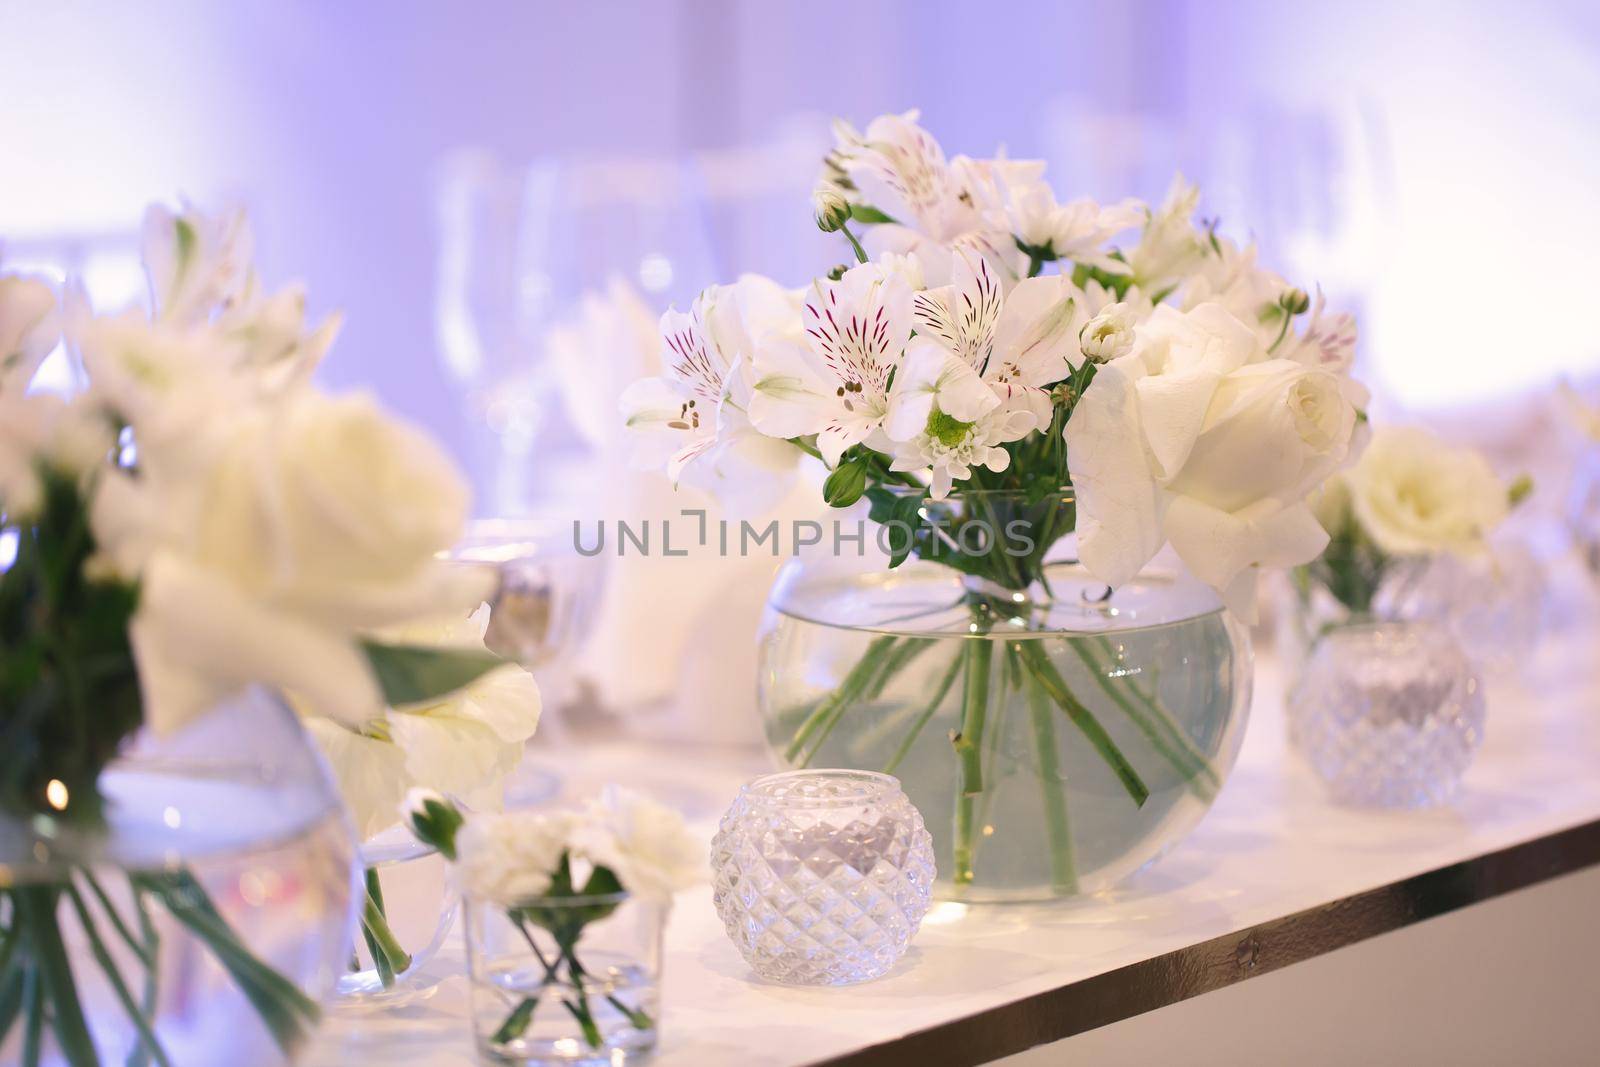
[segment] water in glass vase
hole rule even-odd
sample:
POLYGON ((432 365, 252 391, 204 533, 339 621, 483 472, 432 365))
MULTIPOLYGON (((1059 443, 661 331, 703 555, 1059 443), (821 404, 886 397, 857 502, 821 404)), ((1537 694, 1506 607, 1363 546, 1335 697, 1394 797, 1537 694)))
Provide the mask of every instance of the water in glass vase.
POLYGON ((226 1063, 246 1066, 290 1063, 310 1037, 349 947, 353 846, 349 824, 330 781, 291 711, 272 695, 253 689, 230 699, 171 735, 140 734, 100 777, 107 812, 104 830, 82 830, 41 818, 0 820, 0 863, 12 874, 0 906, 0 944, 26 938, 30 950, 11 951, 0 965, 0 987, 28 986, 46 958, 30 946, 57 937, 71 982, 60 991, 80 1007, 90 1049, 65 1046, 62 1028, 45 1011, 0 1017, 0 1063, 226 1063))
POLYGON ((863 572, 837 559, 791 562, 775 584, 761 641, 760 701, 768 743, 785 765, 860 768, 896 774, 934 837, 939 896, 972 901, 1031 900, 1095 892, 1119 882, 1179 840, 1205 814, 1237 756, 1249 704, 1250 654, 1247 634, 1200 584, 1180 575, 1148 574, 1111 594, 1072 564, 1049 566, 1043 583, 1020 592, 965 578, 944 566, 914 561, 892 571, 863 572))

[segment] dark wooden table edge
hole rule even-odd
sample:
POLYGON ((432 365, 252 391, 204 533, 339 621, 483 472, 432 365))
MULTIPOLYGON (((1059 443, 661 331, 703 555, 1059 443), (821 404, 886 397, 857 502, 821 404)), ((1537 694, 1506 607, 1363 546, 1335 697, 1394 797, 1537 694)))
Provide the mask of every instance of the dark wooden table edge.
POLYGON ((809 1067, 970 1067, 1120 1021, 1313 958, 1328 952, 1600 863, 1600 820, 1596 820, 1250 927, 836 1057, 814 1062, 809 1067))

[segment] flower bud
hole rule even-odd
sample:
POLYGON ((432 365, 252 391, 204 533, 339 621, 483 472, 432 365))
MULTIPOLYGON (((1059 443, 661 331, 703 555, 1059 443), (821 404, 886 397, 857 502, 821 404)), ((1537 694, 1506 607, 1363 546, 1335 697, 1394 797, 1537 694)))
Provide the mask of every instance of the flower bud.
POLYGON ((821 231, 830 233, 840 230, 850 218, 851 211, 848 203, 838 190, 830 186, 819 186, 813 193, 812 198, 815 222, 821 231))
POLYGON ((1124 303, 1116 303, 1106 307, 1083 327, 1079 334, 1080 348, 1086 358, 1095 363, 1105 363, 1127 354, 1132 348, 1134 341, 1133 318, 1129 306, 1124 303))
POLYGON ((867 465, 859 460, 844 462, 831 472, 824 485, 823 495, 825 503, 832 507, 841 508, 854 504, 864 494, 867 478, 867 465))
POLYGON ((1307 311, 1310 306, 1310 298, 1304 290, 1297 288, 1292 288, 1282 293, 1279 299, 1279 305, 1292 316, 1297 316, 1307 311))

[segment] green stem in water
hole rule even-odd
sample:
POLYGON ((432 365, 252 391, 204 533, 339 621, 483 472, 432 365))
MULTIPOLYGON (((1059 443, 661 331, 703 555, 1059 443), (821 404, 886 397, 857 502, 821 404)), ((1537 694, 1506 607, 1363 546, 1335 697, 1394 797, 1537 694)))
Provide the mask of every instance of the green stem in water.
POLYGON ((575 954, 575 946, 563 946, 563 954, 568 964, 568 971, 575 999, 564 1003, 567 1009, 578 1022, 587 1042, 591 1048, 598 1049, 602 1044, 602 1038, 589 1005, 585 983, 586 973, 577 960, 575 954))
POLYGON ((981 765, 981 747, 987 715, 993 644, 987 635, 969 640, 967 649, 963 699, 963 715, 959 730, 951 738, 960 760, 960 793, 966 797, 982 793, 984 787, 981 765))
POLYGON ((367 896, 362 915, 362 933, 384 988, 393 987, 397 975, 404 973, 411 966, 411 957, 400 944, 388 923, 377 868, 370 867, 364 872, 367 896))
POLYGON ((956 655, 953 659, 938 683, 933 696, 919 714, 908 733, 889 761, 885 764, 883 773, 892 774, 907 755, 920 734, 945 699, 965 661, 964 655, 956 655))
MULTIPOLYGON (((150 963, 146 970, 142 999, 144 1011, 147 1017, 153 1017, 157 1006, 159 965, 159 935, 150 916, 141 890, 130 885, 135 908, 137 913, 145 957, 150 963)), ((145 1049, 141 1047, 130 1056, 127 1067, 146 1067, 149 1057, 145 1049)))
POLYGON ((629 1024, 637 1030, 648 1030, 653 1028, 653 1022, 647 1013, 637 1008, 631 1008, 611 994, 607 994, 606 999, 612 1006, 629 1020, 629 1024))
MULTIPOLYGON (((14 921, 26 930, 41 987, 35 990, 36 1001, 31 1011, 43 1013, 42 999, 48 998, 50 1006, 49 1017, 62 1055, 72 1067, 98 1067, 99 1059, 88 1029, 58 923, 57 910, 62 891, 57 885, 15 886, 11 891, 14 921)), ((31 1060, 25 1055, 25 1062, 37 1063, 36 1048, 31 1060)))
POLYGON ((1120 781, 1138 806, 1142 807, 1149 795, 1149 790, 1136 771, 1089 709, 1075 697, 1045 652, 1036 646, 1038 641, 1018 642, 1024 666, 1086 738, 1120 781))
POLYGON ((207 946, 252 1005, 281 1049, 292 1057, 320 1016, 320 1007, 295 984, 254 955, 227 923, 200 883, 188 871, 148 872, 130 875, 136 889, 157 897, 175 919, 207 946))
MULTIPOLYGON (((1026 698, 1038 762, 1038 771, 1049 846, 1053 888, 1060 894, 1069 895, 1078 892, 1074 853, 1064 787, 1060 774, 1055 724, 1048 694, 1036 683, 1026 685, 1026 698)), ((1013 661, 1020 665, 1021 653, 1014 645, 1011 651, 1013 661)))
POLYGON ((138 1034, 141 1046, 163 1067, 171 1067, 171 1063, 141 1007, 134 999, 112 957, 100 936, 96 925, 81 895, 76 888, 68 885, 66 894, 88 939, 91 953, 106 976, 114 994, 138 1034))
MULTIPOLYGON (((873 639, 866 651, 837 688, 825 698, 798 729, 785 752, 785 761, 795 763, 811 737, 820 729, 824 729, 823 738, 837 718, 856 698, 876 674, 883 660, 892 649, 897 639, 891 635, 884 635, 873 639)), ((821 743, 821 738, 800 765, 807 765, 821 743)))
POLYGON ((522 999, 491 1036, 491 1042, 495 1044, 506 1044, 522 1036, 531 1022, 534 1013, 537 1007, 539 996, 536 994, 522 999))
POLYGON ((886 657, 880 669, 865 688, 862 694, 863 700, 872 700, 881 696, 886 686, 919 656, 935 645, 936 641, 926 638, 907 637, 902 639, 890 655, 886 657))
MULTIPOLYGON (((1096 683, 1150 742, 1153 748, 1165 758, 1201 799, 1209 802, 1220 788, 1220 777, 1205 756, 1154 698, 1130 682, 1120 683, 1107 673, 1107 664, 1097 659, 1078 639, 1068 639, 1067 643, 1083 662, 1096 683), (1138 700, 1138 707, 1130 695, 1138 700)), ((1102 644, 1102 651, 1114 656, 1108 646, 1102 644)))
POLYGON ((987 712, 989 681, 994 645, 986 635, 967 641, 964 657, 965 667, 962 720, 958 731, 951 737, 960 762, 955 816, 953 858, 955 870, 952 881, 959 885, 971 884, 974 876, 975 808, 974 799, 983 789, 981 766, 981 745, 987 712))
POLYGON ((26 966, 22 998, 25 1026, 22 1054, 22 1064, 26 1067, 39 1067, 41 1054, 44 1007, 39 972, 36 967, 26 966))

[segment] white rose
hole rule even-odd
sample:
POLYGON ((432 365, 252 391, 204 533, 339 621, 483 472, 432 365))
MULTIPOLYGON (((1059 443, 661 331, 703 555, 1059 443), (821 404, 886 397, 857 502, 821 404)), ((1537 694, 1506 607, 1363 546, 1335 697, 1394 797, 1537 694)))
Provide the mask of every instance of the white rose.
POLYGON ((1066 430, 1070 470, 1077 498, 1080 557, 1090 572, 1113 586, 1129 581, 1168 539, 1190 570, 1220 592, 1228 606, 1249 620, 1254 617, 1254 588, 1258 568, 1296 565, 1315 557, 1328 539, 1304 500, 1343 462, 1349 450, 1356 417, 1343 378, 1286 360, 1267 360, 1252 330, 1217 305, 1206 305, 1184 314, 1163 305, 1138 330, 1133 352, 1102 367, 1073 414, 1066 430))
POLYGON ((453 464, 426 435, 385 413, 371 398, 361 394, 333 397, 307 392, 280 406, 253 414, 228 444, 201 500, 192 552, 198 564, 223 575, 260 600, 329 625, 353 628, 376 627, 449 611, 454 603, 464 612, 483 597, 479 580, 463 585, 464 570, 439 561, 436 554, 452 545, 464 528, 469 493, 453 464), (468 602, 446 598, 467 588, 475 592, 468 602))
POLYGON ((593 864, 610 868, 629 892, 661 899, 701 881, 707 864, 708 844, 688 831, 681 814, 634 792, 613 785, 605 788, 598 800, 590 803, 583 826, 576 832, 575 845, 593 864))
POLYGON ((1453 447, 1420 428, 1387 428, 1377 430, 1363 455, 1345 476, 1352 508, 1363 530, 1386 552, 1397 555, 1476 551, 1482 547, 1484 538, 1504 517, 1509 509, 1507 489, 1480 454, 1470 449, 1453 447))
POLYGON ((148 722, 158 731, 176 728, 238 684, 259 681, 297 694, 319 713, 358 727, 383 713, 383 703, 358 638, 363 630, 458 609, 463 613, 486 596, 489 575, 434 558, 460 534, 467 494, 452 466, 425 436, 385 415, 365 397, 332 398, 305 391, 278 405, 240 413, 213 457, 198 442, 193 460, 172 449, 141 458, 140 478, 102 477, 90 512, 96 538, 121 572, 141 582, 141 600, 132 630, 148 722))
POLYGON ((462 889, 475 897, 509 907, 547 894, 563 853, 567 850, 577 817, 564 812, 542 814, 528 811, 502 813, 475 813, 469 816, 457 836, 457 878, 462 889))

